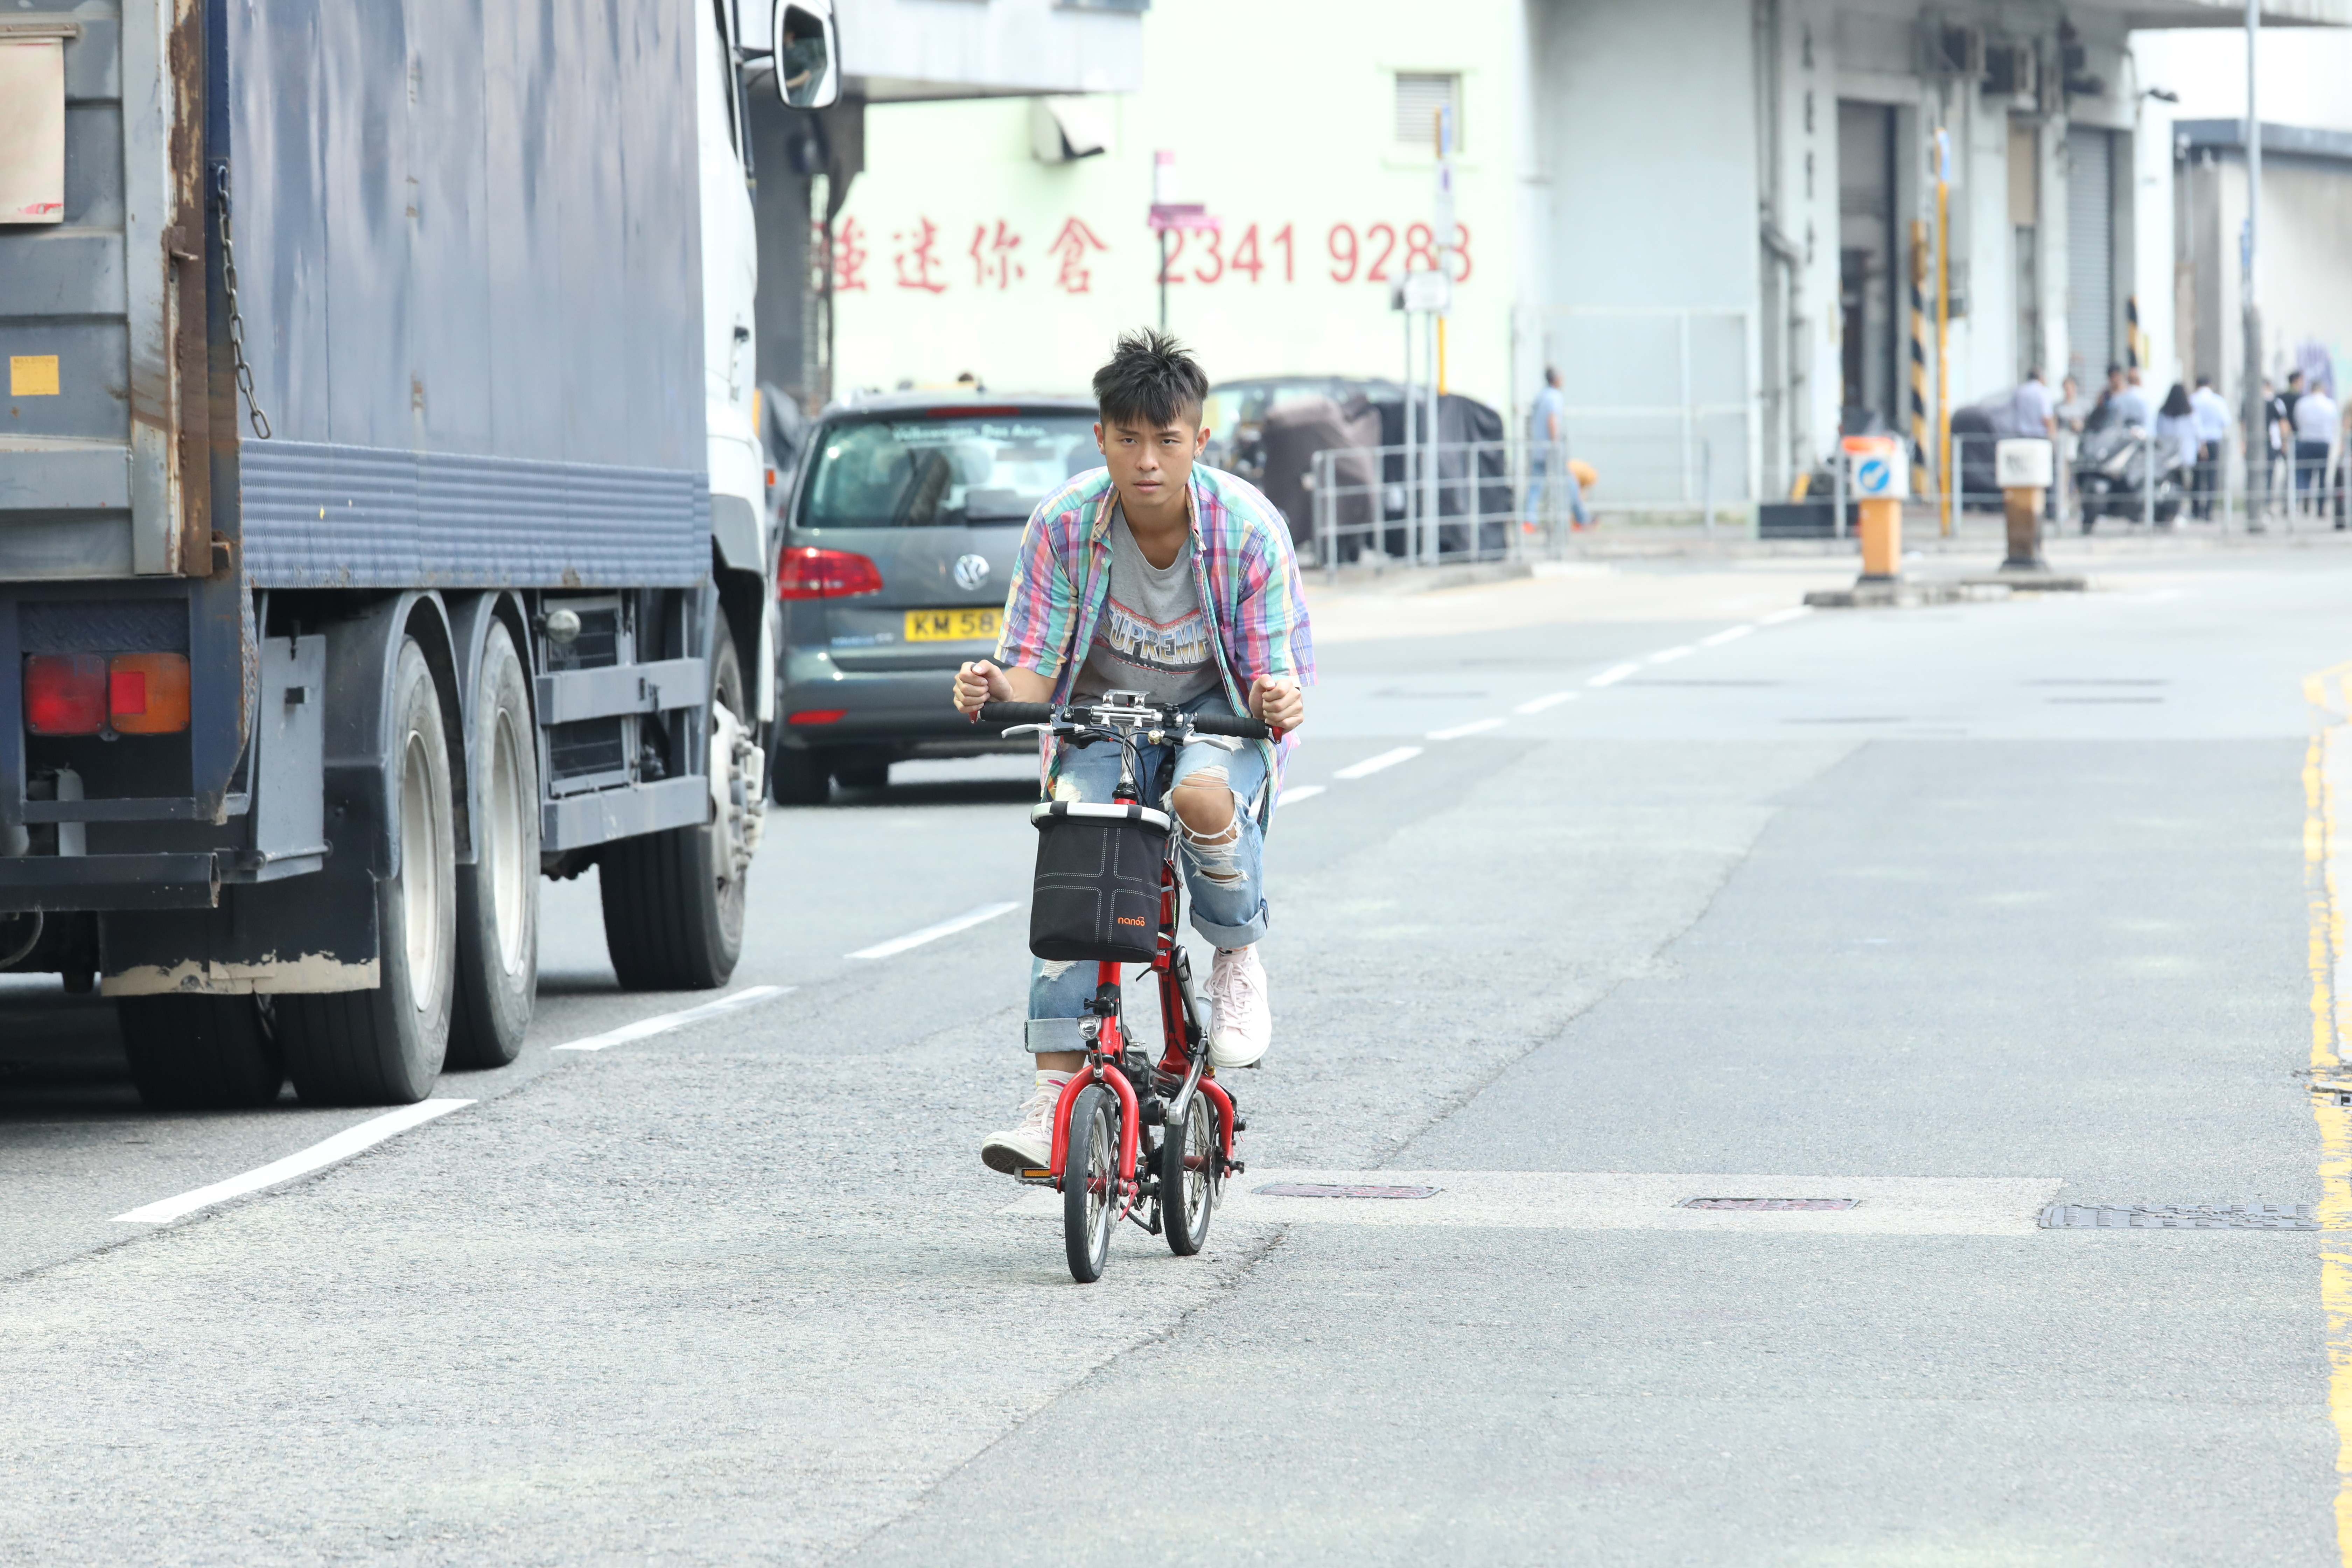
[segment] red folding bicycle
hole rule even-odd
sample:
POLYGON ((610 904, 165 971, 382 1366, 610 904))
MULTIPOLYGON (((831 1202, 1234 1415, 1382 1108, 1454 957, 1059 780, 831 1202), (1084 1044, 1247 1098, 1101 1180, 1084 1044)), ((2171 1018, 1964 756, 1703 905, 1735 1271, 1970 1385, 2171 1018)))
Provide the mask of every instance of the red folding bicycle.
POLYGON ((1205 738, 1222 745, 1274 737, 1257 720, 1154 708, 1129 691, 1082 706, 989 701, 979 710, 982 721, 1010 724, 1004 734, 1046 733, 1071 744, 1118 744, 1121 773, 1112 803, 1045 802, 1031 813, 1040 837, 1031 928, 1031 951, 1042 959, 1097 963, 1098 985, 1080 1023, 1086 1059, 1063 1089, 1055 1111, 1049 1167, 1019 1172, 1019 1180, 1062 1193, 1067 1263, 1077 1282, 1093 1283, 1106 1268, 1112 1233, 1122 1217, 1162 1237, 1178 1257, 1202 1251, 1227 1176, 1245 1169, 1234 1156, 1234 1136, 1245 1129, 1229 1093, 1214 1079, 1189 955, 1178 942, 1183 894, 1176 863, 1176 837, 1170 815, 1144 804, 1141 748, 1158 747, 1169 766, 1182 745, 1205 738), (1163 1046, 1158 1061, 1128 1036, 1122 1018, 1122 965, 1146 964, 1158 977, 1163 1046))

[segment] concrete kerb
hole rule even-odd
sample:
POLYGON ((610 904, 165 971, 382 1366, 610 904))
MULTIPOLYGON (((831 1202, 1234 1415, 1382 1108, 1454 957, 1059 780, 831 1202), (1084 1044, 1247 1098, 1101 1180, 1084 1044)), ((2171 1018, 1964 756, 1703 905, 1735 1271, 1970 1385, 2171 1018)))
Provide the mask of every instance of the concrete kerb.
POLYGON ((1399 563, 1386 567, 1343 566, 1334 571, 1314 571, 1309 580, 1328 587, 1363 595, 1404 595, 1527 579, 1536 575, 1535 565, 1526 561, 1504 562, 1419 567, 1399 563))
MULTIPOLYGON (((1582 534, 1561 542, 1559 559, 1583 561, 1801 559, 1859 558, 1859 541, 1854 539, 1765 540, 1720 533, 1711 541, 1696 531, 1633 528, 1582 534)), ((2133 559, 2158 558, 2248 550, 2352 548, 2352 531, 2316 529, 2289 532, 2275 524, 2262 533, 2220 532, 2195 524, 2182 530, 2146 533, 2052 534, 2044 540, 2045 552, 2133 559)), ((1964 555, 1998 563, 2005 550, 1999 527, 1969 528, 1950 539, 1937 535, 1932 521, 1923 529, 1906 529, 1905 554, 1929 558, 1964 555)))

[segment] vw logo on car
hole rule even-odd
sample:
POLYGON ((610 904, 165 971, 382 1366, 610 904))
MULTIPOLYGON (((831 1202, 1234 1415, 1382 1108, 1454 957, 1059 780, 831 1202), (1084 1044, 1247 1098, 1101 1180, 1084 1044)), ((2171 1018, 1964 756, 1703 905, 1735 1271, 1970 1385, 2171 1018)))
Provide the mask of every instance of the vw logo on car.
POLYGON ((952 568, 953 580, 958 586, 967 591, 978 590, 986 583, 991 572, 990 563, 984 556, 977 553, 967 553, 958 558, 952 568))

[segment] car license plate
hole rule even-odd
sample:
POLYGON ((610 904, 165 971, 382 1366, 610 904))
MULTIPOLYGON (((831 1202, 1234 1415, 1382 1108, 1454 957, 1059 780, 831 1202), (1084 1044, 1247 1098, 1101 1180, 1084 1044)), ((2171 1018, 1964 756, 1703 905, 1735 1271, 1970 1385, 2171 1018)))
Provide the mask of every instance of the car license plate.
POLYGON ((909 642, 994 640, 999 636, 1001 611, 995 607, 910 610, 906 613, 906 639, 909 642))

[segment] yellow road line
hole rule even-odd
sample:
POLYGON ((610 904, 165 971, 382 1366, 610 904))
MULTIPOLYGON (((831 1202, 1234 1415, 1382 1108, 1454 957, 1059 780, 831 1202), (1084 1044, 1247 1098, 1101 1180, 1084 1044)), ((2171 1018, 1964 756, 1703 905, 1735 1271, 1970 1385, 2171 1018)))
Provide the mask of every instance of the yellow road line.
POLYGON ((2345 908, 2352 888, 2352 865, 2339 864, 2338 848, 2352 856, 2352 842, 2339 833, 2338 802, 2352 795, 2352 661, 2306 676, 2304 690, 2314 710, 2313 732, 2303 773, 2307 803, 2305 842, 2309 925, 2307 950, 2311 984, 2313 1110, 2320 1137, 2321 1198, 2315 1212, 2322 1228, 2321 1288, 2330 1366, 2329 1405, 2338 1436, 2336 1517, 2340 1560, 2352 1568, 2352 1256, 2336 1237, 2352 1229, 2352 1107, 2341 1103, 2340 1089, 2348 1079, 2338 1047, 2347 1033, 2338 1011, 2349 988, 2338 980, 2347 953, 2345 908))

